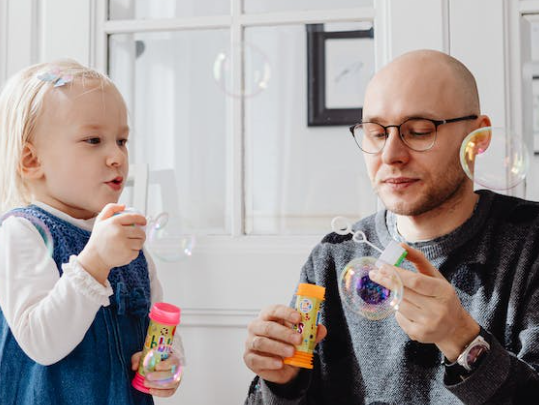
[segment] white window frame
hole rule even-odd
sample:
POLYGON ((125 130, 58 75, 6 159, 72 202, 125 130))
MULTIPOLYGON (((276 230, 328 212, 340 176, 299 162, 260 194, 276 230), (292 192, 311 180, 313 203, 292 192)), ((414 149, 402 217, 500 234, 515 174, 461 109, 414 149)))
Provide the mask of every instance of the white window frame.
MULTIPOLYGON (((328 10, 273 12, 257 14, 242 14, 242 0, 231 0, 231 15, 217 16, 162 19, 142 20, 107 20, 107 1, 94 0, 93 20, 94 31, 91 37, 94 41, 91 45, 90 64, 103 71, 107 71, 108 61, 108 35, 144 32, 175 31, 205 29, 230 29, 230 44, 242 44, 245 29, 251 27, 271 26, 301 24, 369 21, 376 25, 375 7, 360 7, 349 9, 332 9, 328 10)), ((227 169, 227 184, 233 184, 227 192, 227 200, 231 206, 231 236, 236 238, 245 236, 244 160, 243 142, 244 124, 243 120, 244 104, 242 98, 231 99, 232 117, 230 130, 233 135, 227 146, 230 165, 227 169)), ((239 95, 243 72, 241 49, 237 46, 232 50, 231 65, 239 67, 233 71, 232 85, 239 95)), ((381 51, 375 58, 375 66, 379 66, 383 55, 381 51)), ((375 40, 381 42, 375 49, 385 50, 381 39, 375 34, 375 40)))
MULTIPOLYGON (((530 34, 522 23, 522 18, 526 16, 536 15, 535 19, 539 20, 539 0, 526 0, 522 1, 513 1, 508 11, 510 32, 508 38, 508 45, 510 52, 508 56, 511 74, 508 92, 509 97, 507 101, 515 129, 518 133, 525 134, 532 134, 531 124, 532 120, 531 115, 533 112, 524 105, 525 92, 530 89, 531 83, 525 83, 526 79, 523 74, 523 65, 526 49, 530 47, 530 34)), ((524 139, 532 152, 533 150, 533 138, 530 136, 524 139)))
MULTIPOLYGON (((539 0, 522 0, 518 1, 514 0, 506 3, 506 10, 509 33, 506 38, 506 59, 509 71, 509 76, 506 101, 509 120, 517 134, 523 134, 523 139, 531 154, 530 170, 533 170, 533 160, 538 159, 534 156, 533 117, 533 106, 525 104, 524 99, 531 99, 531 78, 527 78, 523 73, 526 54, 530 47, 530 33, 526 24, 522 24, 522 17, 534 15, 533 19, 539 20, 539 0)), ((530 179, 526 179, 525 184, 517 195, 526 198, 527 191, 539 186, 530 183, 530 179)))

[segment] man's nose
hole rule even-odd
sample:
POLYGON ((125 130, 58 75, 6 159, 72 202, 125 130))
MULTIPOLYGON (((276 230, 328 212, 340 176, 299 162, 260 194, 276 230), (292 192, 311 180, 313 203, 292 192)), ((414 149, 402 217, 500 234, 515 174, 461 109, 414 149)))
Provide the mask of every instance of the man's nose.
POLYGON ((400 129, 396 126, 386 127, 387 137, 386 142, 383 150, 382 151, 382 159, 384 163, 391 164, 408 161, 409 154, 409 150, 402 139, 400 135, 400 129))

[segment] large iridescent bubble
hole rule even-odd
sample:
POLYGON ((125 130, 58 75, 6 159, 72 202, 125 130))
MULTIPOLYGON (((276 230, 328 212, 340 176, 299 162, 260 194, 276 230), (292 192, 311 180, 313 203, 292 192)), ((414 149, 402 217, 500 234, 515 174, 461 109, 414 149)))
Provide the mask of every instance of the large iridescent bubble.
POLYGON ((35 228, 39 233, 45 245, 50 256, 52 257, 54 251, 54 247, 53 238, 47 226, 43 221, 36 217, 24 211, 20 210, 14 210, 8 212, 0 217, 0 227, 6 219, 10 217, 16 217, 23 218, 30 222, 35 228))
POLYGON ((369 271, 377 269, 377 259, 372 257, 362 257, 352 260, 345 266, 341 273, 339 280, 339 290, 341 298, 345 305, 352 311, 370 320, 380 320, 390 315, 396 311, 402 299, 403 293, 403 285, 401 280, 397 273, 393 272, 391 278, 392 286, 391 290, 385 287, 372 281, 369 276, 369 271))
POLYGON ((403 284, 401 278, 395 271, 391 271, 390 276, 391 288, 387 288, 371 280, 369 272, 378 268, 384 262, 393 265, 399 265, 406 253, 399 245, 393 242, 383 251, 368 241, 365 234, 361 231, 353 231, 349 222, 344 217, 335 217, 332 222, 333 231, 341 235, 352 234, 352 240, 357 243, 366 243, 381 254, 381 258, 376 258, 368 256, 356 258, 347 263, 340 273, 339 280, 339 291, 342 301, 351 311, 371 320, 379 320, 387 317, 397 310, 403 296, 403 284))
POLYGON ((521 137, 503 128, 495 127, 484 127, 471 132, 462 143, 460 151, 460 162, 467 176, 479 186, 494 190, 508 190, 520 184, 525 178, 529 169, 530 159, 530 153, 521 137))

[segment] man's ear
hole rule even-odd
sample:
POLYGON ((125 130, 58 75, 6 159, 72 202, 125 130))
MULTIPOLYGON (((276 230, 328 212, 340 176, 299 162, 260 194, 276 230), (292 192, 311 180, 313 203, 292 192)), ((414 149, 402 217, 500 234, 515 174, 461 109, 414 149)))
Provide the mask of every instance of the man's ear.
POLYGON ((38 157, 36 148, 32 143, 27 142, 23 147, 19 164, 20 172, 22 179, 39 179, 43 177, 43 173, 41 163, 38 157))
POLYGON ((481 115, 477 118, 480 120, 480 124, 479 127, 490 127, 492 126, 490 118, 486 115, 481 115))

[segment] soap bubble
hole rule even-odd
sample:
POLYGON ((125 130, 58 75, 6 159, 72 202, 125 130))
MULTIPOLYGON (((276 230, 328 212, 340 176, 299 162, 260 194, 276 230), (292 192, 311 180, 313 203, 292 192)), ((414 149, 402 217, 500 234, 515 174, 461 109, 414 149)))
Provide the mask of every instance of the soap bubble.
POLYGON ((0 217, 0 227, 6 219, 10 217, 18 217, 23 218, 29 221, 34 226, 41 236, 49 254, 51 257, 53 256, 54 248, 53 238, 47 226, 43 221, 29 213, 22 211, 18 210, 14 210, 6 213, 0 217))
POLYGON ((218 53, 213 64, 213 75, 214 79, 222 90, 228 95, 232 97, 253 97, 268 88, 269 83, 271 76, 271 69, 269 61, 263 51, 254 45, 244 42, 242 42, 218 53), (237 69, 232 67, 232 58, 231 49, 236 50, 240 53, 243 64, 243 79, 241 84, 234 86, 234 81, 233 74, 237 69))
POLYGON ((508 190, 520 184, 525 178, 528 172, 530 159, 529 152, 524 142, 518 137, 503 128, 493 127, 484 127, 471 132, 463 141, 460 151, 460 162, 467 176, 478 185, 493 190, 508 190))
POLYGON ((142 361, 143 375, 154 383, 160 385, 167 385, 174 382, 179 382, 182 378, 185 365, 185 360, 183 347, 180 336, 175 334, 172 345, 160 345, 149 350, 144 357, 142 361), (170 367, 166 370, 156 370, 157 364, 166 360, 170 367))
POLYGON ((391 272, 390 281, 391 285, 390 289, 372 281, 369 276, 369 272, 388 260, 392 263, 398 265, 404 259, 406 251, 395 242, 391 242, 384 251, 368 241, 364 232, 360 230, 353 231, 350 223, 345 217, 335 217, 332 221, 331 225, 334 232, 340 235, 352 234, 352 240, 356 243, 365 243, 375 250, 381 253, 381 257, 377 259, 369 256, 353 259, 343 268, 339 280, 339 291, 341 299, 350 310, 370 320, 381 320, 397 310, 403 296, 403 284, 401 278, 395 271, 391 272))
POLYGON ((178 358, 170 353, 170 348, 166 346, 159 346, 148 351, 143 360, 143 372, 146 378, 159 385, 164 385, 180 381, 183 374, 183 368, 178 358), (170 369, 164 370, 155 370, 157 364, 167 359, 170 363, 170 369))
POLYGON ((147 246, 150 252, 158 259, 165 262, 176 262, 191 256, 195 245, 195 239, 194 235, 183 233, 181 221, 176 217, 170 217, 168 213, 161 213, 154 219, 149 219, 147 225, 147 246))
POLYGON ((392 289, 386 288, 372 281, 369 276, 369 272, 376 269, 376 263, 377 259, 372 257, 362 257, 351 260, 344 268, 341 274, 339 282, 339 290, 342 300, 350 310, 371 320, 380 320, 390 315, 397 310, 403 296, 403 285, 400 276, 394 271, 391 277, 392 289))

